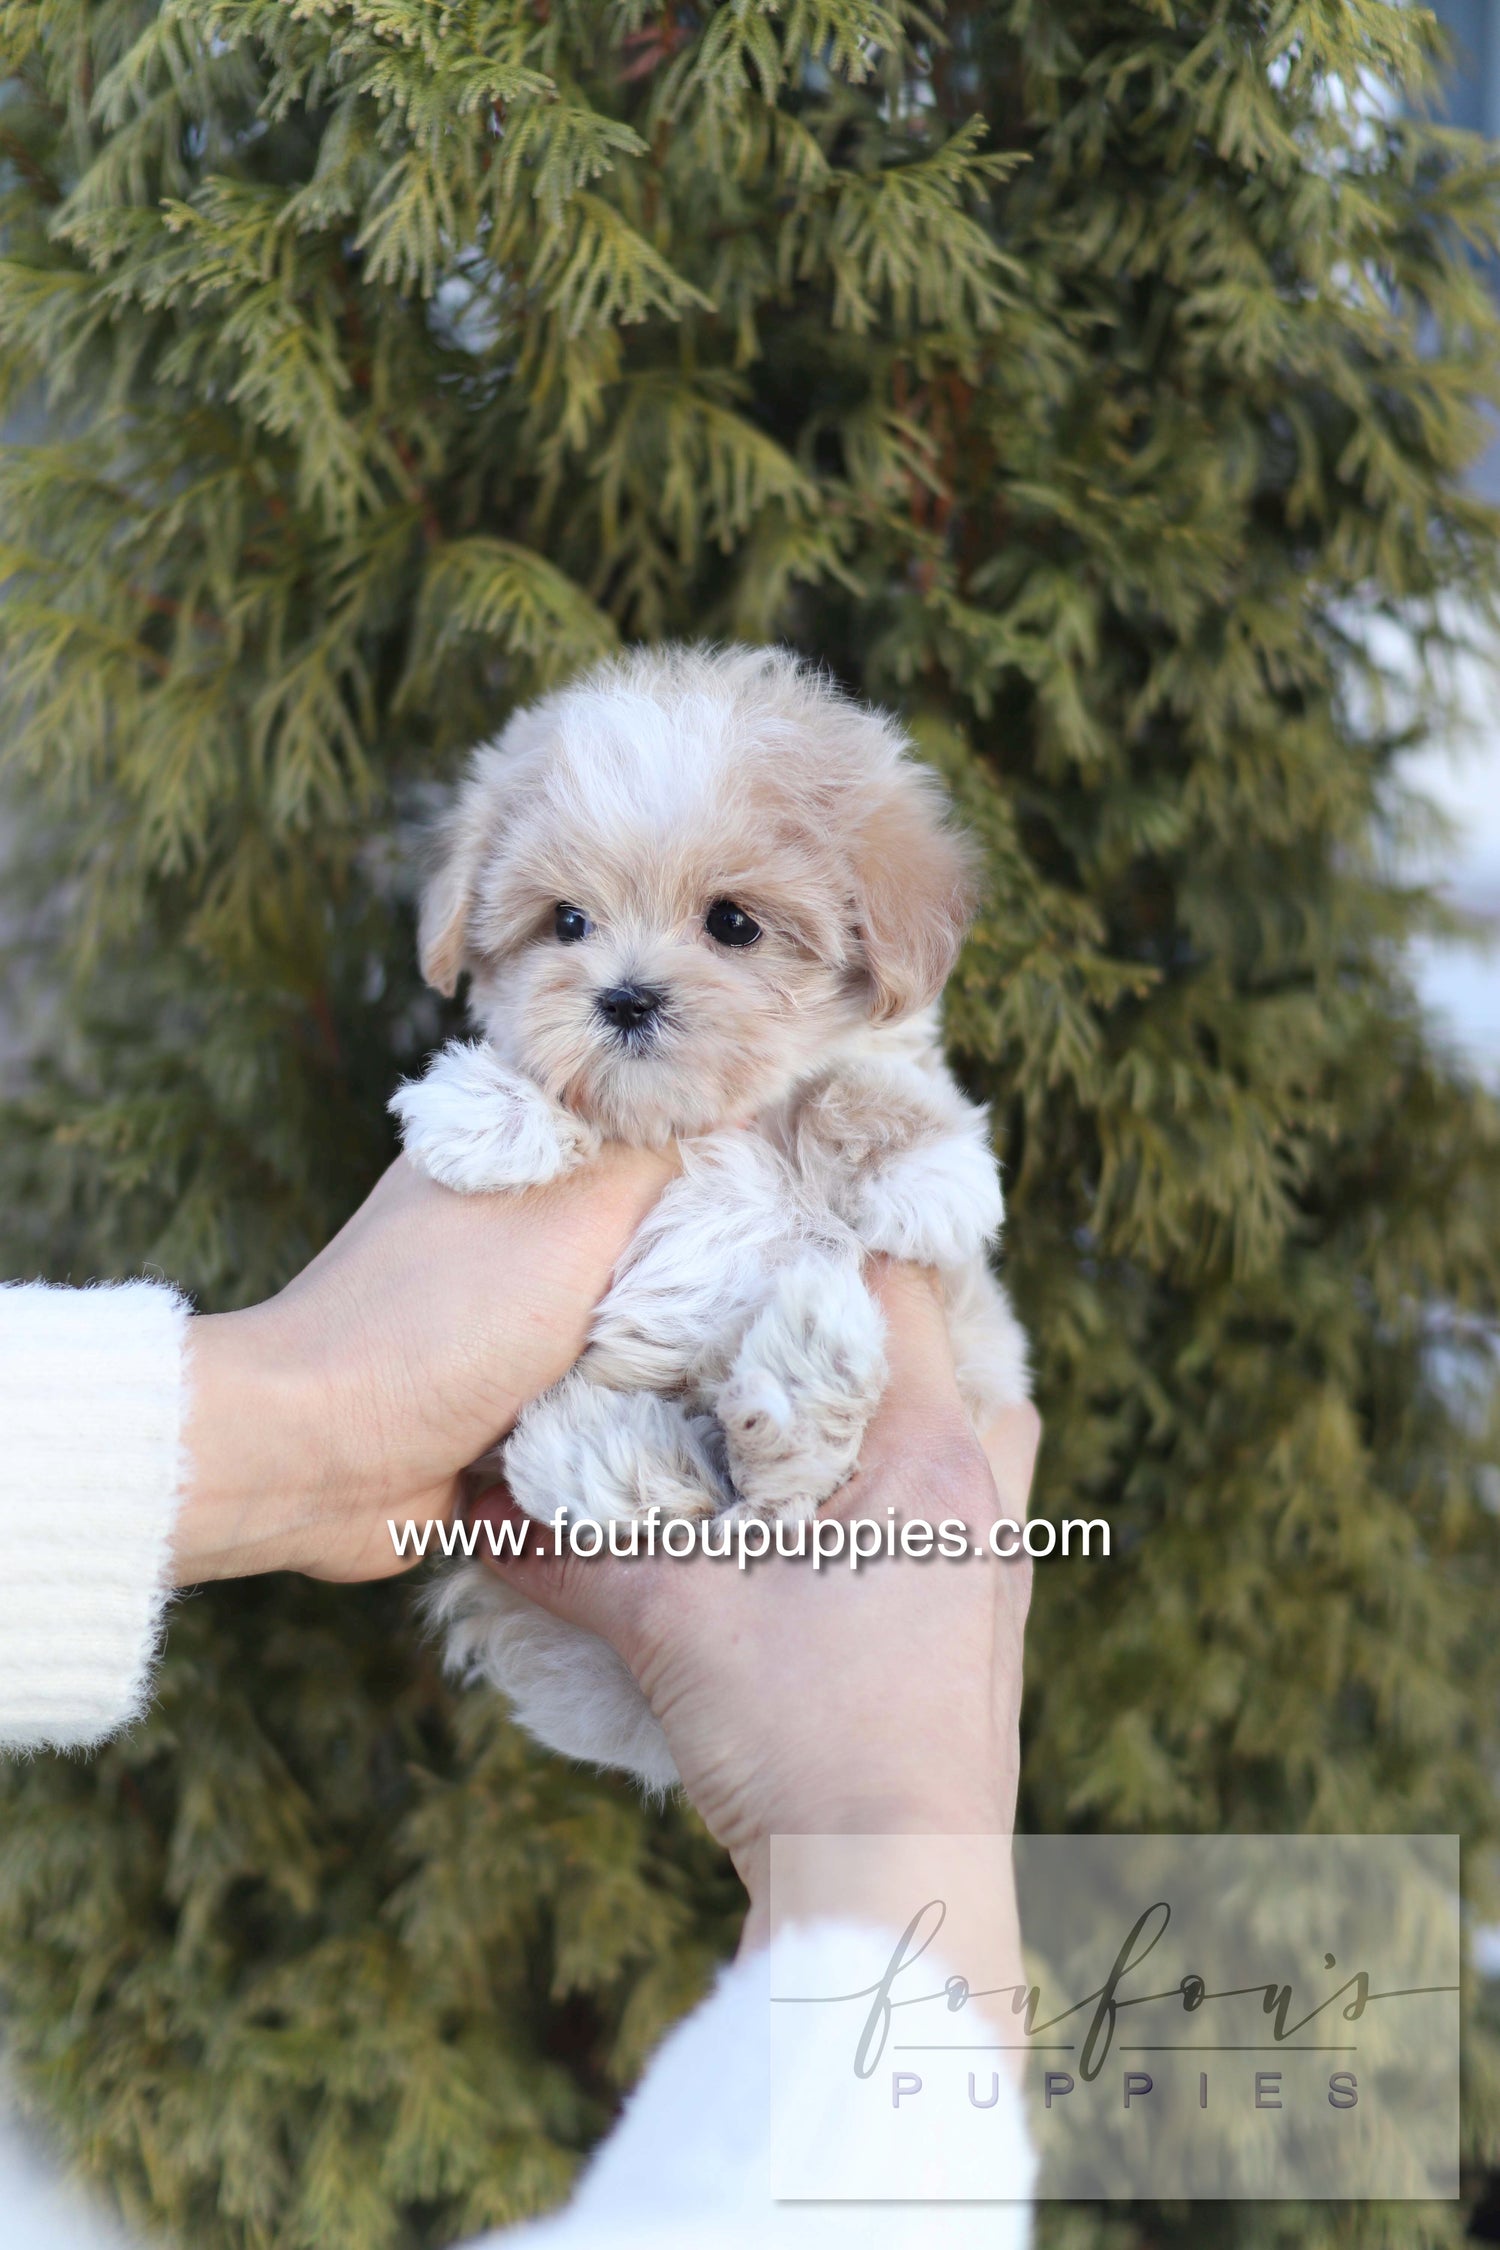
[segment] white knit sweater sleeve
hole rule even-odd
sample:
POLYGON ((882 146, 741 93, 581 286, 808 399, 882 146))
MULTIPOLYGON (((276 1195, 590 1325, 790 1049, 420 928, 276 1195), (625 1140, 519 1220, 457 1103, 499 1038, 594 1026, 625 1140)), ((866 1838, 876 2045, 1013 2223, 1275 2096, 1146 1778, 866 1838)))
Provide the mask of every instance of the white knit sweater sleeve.
MULTIPOLYGON (((804 2043, 789 2064, 793 2079, 772 2093, 771 1991, 850 1990, 869 1976, 871 1928, 829 1918, 781 1932, 770 1949, 742 1957, 724 1971, 713 1993, 666 2038, 565 2210, 548 2222, 484 2237, 469 2250, 822 2250, 1028 2250, 1036 2163, 1019 2090, 1006 2073, 996 2074, 994 2105, 957 2126, 960 2140, 982 2127, 982 2200, 946 2201, 954 2191, 946 2157, 974 2156, 956 2143, 936 2148, 925 2195, 915 2191, 910 2172, 892 2179, 890 2107, 847 2104, 837 2090, 848 2080, 848 2031, 839 2025, 804 2043), (836 2135, 843 2178, 869 2183, 869 2201, 777 2201, 773 2181, 777 2156, 796 2173, 836 2135), (773 2147, 773 2106, 780 2138, 773 2147)), ((881 1958, 894 1940, 875 1940, 881 1958)))
POLYGON ((0 1284, 0 1750, 88 1747, 137 1717, 145 1705, 165 1607, 169 1541, 180 1492, 186 1302, 168 1286, 134 1282, 86 1289, 0 1284))

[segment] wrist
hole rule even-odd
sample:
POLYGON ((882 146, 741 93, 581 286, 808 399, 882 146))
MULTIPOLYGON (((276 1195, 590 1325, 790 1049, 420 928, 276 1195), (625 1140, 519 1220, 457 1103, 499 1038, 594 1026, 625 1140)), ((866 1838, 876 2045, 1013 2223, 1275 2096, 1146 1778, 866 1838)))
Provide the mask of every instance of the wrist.
POLYGON ((286 1350, 266 1306, 234 1313, 194 1316, 188 1327, 188 1406, 185 1426, 183 1495, 173 1536, 174 1579, 178 1585, 304 1566, 308 1559, 322 1452, 315 1418, 306 1413, 306 1377, 286 1350))
POLYGON ((878 1921, 889 1917, 892 1871, 905 1868, 904 1843, 936 1837, 1010 1837, 1014 1831, 1015 1777, 977 1773, 955 1787, 854 1795, 778 1815, 776 1826, 735 1844, 730 1851, 749 1901, 739 1949, 746 1952, 768 1942, 772 1931, 772 1838, 859 1837, 884 1840, 890 1850, 871 1859, 871 1880, 867 1895, 832 1894, 817 1880, 817 1856, 779 1854, 775 1903, 775 1922, 818 1919, 831 1914, 878 1921))
POLYGON ((1008 1877, 1013 1824, 995 1804, 970 1801, 911 1808, 907 1814, 876 1805, 855 1824, 777 1834, 774 1858, 769 1837, 758 1846, 750 1869, 740 1869, 750 1897, 739 1949, 744 1954, 764 1947, 782 1928, 833 1919, 901 1930, 930 1896, 942 1896, 949 1907, 965 1900, 969 1919, 981 1895, 1009 1947, 1013 1942, 1014 1900, 1008 1877), (982 1885, 973 1878, 975 1864, 988 1871, 982 1885), (995 1868, 1007 1870, 1004 1882, 992 1879, 995 1868))

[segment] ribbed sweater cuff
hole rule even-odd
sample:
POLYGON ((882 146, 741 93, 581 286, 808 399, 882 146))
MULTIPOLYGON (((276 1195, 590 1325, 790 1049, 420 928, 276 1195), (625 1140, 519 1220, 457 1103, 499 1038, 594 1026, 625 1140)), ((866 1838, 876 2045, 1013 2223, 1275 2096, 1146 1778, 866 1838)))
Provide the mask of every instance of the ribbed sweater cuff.
POLYGON ((186 1303, 174 1290, 144 1281, 76 1290, 38 1285, 0 1286, 0 1748, 87 1747, 132 1721, 144 1709, 165 1606, 169 1543, 180 1491, 186 1303))

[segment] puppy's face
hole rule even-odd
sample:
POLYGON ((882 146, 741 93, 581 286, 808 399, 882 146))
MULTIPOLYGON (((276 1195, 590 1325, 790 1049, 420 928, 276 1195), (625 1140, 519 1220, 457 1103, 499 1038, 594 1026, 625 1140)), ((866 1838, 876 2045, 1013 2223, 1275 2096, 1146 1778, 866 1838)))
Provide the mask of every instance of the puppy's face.
POLYGON ((423 971, 445 992, 470 969, 472 1011, 503 1055, 609 1138, 642 1144, 746 1120, 782 1094, 860 1019, 890 1019, 928 1002, 942 985, 962 934, 967 902, 967 857, 945 826, 930 778, 907 760, 895 731, 778 654, 675 652, 621 662, 516 717, 498 744, 479 752, 445 834, 445 851, 422 904, 423 971))
POLYGON ((535 822, 520 820, 497 851, 477 900, 474 1011, 497 1046, 564 1104, 594 1122, 607 1138, 646 1142, 750 1117, 806 1067, 851 1011, 837 950, 827 870, 789 838, 779 854, 766 832, 779 811, 749 781, 716 806, 691 786, 691 748, 686 742, 671 801, 629 812, 637 793, 600 787, 593 803, 550 804, 535 822))

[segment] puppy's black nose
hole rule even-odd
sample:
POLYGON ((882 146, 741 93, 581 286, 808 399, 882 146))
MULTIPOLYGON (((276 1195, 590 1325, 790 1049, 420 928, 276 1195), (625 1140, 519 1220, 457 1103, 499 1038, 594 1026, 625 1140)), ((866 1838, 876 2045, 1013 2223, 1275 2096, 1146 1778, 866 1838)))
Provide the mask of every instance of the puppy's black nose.
POLYGON ((597 995, 595 1005, 602 1017, 617 1030, 628 1031, 640 1029, 654 1017, 662 1006, 662 995, 654 990, 633 985, 622 985, 602 991, 597 995))

